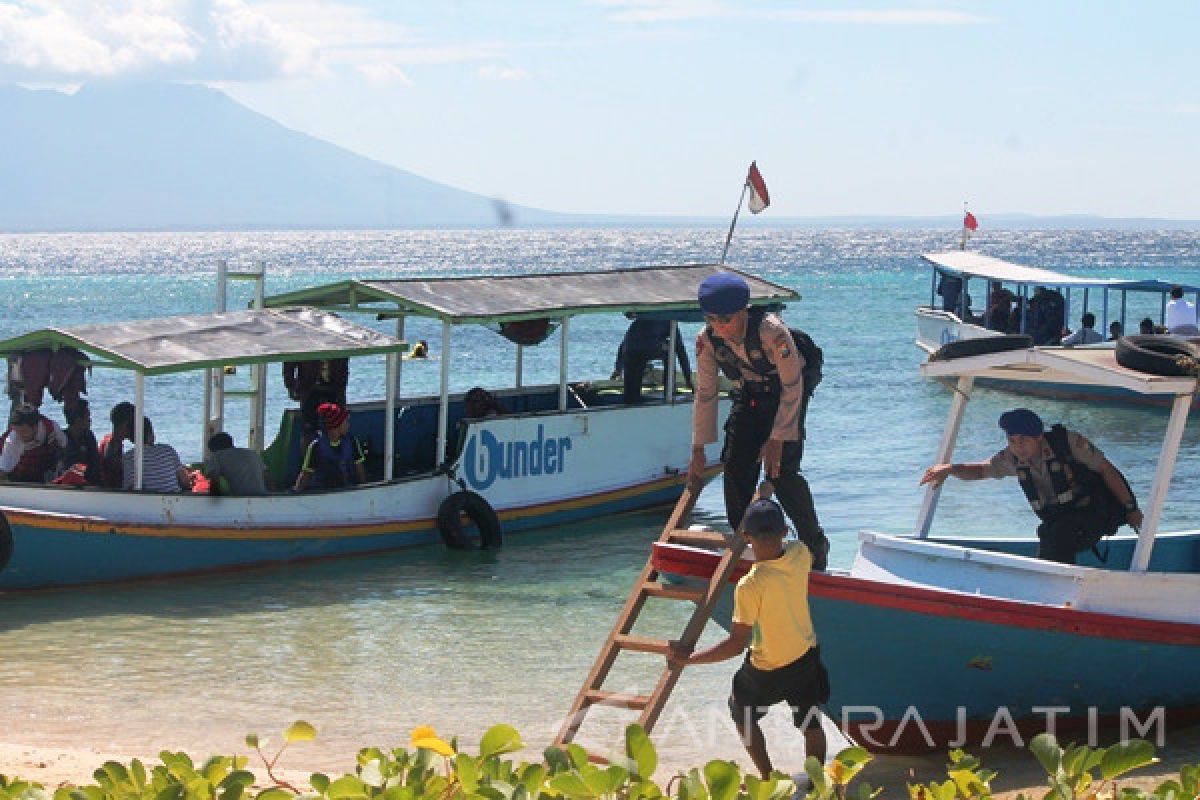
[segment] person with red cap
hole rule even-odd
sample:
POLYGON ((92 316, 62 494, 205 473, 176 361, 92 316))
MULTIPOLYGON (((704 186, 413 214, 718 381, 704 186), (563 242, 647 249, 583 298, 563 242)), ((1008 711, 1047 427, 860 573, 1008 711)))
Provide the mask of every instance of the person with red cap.
POLYGON ((721 455, 724 466, 724 492, 727 520, 736 531, 754 495, 762 469, 773 483, 776 497, 795 527, 797 536, 811 550, 815 569, 825 570, 830 545, 819 523, 809 485, 799 470, 803 453, 805 401, 808 393, 804 378, 805 362, 788 327, 778 316, 759 307, 749 308, 750 290, 745 280, 735 273, 721 271, 708 276, 699 286, 698 299, 707 324, 696 339, 696 368, 693 414, 692 453, 688 469, 688 485, 694 489, 700 485, 706 465, 705 444, 717 441, 717 407, 720 371, 734 384, 732 408, 725 424, 725 440, 721 455))
POLYGON ((1037 558, 1074 565, 1078 553, 1093 547, 1103 536, 1112 535, 1123 523, 1139 529, 1144 518, 1133 493, 1122 473, 1085 436, 1056 424, 1046 431, 1042 419, 1030 409, 1018 408, 1001 414, 998 424, 1007 437, 1007 446, 986 461, 960 464, 944 463, 928 467, 919 483, 937 488, 950 476, 963 480, 1016 477, 1033 510, 1042 521, 1037 530, 1039 542, 1037 558))
POLYGON ((365 465, 365 452, 360 442, 349 434, 350 411, 339 403, 321 403, 316 410, 323 425, 315 437, 307 446, 301 470, 296 480, 295 491, 303 491, 308 488, 335 489, 366 482, 365 465))

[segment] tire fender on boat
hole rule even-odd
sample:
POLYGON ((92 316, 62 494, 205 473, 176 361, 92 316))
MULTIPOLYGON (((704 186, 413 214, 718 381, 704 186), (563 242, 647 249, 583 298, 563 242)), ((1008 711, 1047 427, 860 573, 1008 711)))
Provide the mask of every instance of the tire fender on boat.
POLYGON ((437 527, 446 546, 452 549, 469 549, 472 545, 471 539, 464 527, 462 517, 464 513, 478 529, 482 548, 501 547, 503 539, 501 523, 495 511, 483 496, 475 492, 463 490, 449 495, 440 505, 437 516, 437 527))
POLYGON ((959 358, 1031 348, 1033 344, 1032 337, 1022 334, 1009 335, 989 336, 979 338, 961 339, 943 345, 929 357, 929 361, 945 361, 959 358))
POLYGON ((1182 338, 1166 335, 1139 334, 1117 338, 1115 349, 1115 359, 1120 366, 1145 373, 1164 376, 1196 376, 1200 354, 1196 347, 1182 338))
POLYGON ((14 543, 11 529, 6 516, 3 512, 0 512, 0 572, 6 567, 13 553, 14 543))

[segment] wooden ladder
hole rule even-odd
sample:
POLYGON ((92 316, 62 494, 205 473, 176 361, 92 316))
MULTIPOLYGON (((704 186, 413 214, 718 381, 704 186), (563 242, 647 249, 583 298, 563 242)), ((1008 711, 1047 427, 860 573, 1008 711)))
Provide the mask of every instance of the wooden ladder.
MULTIPOLYGON (((648 732, 652 730, 681 674, 683 667, 669 662, 650 695, 625 694, 603 690, 603 685, 619 654, 624 651, 661 654, 665 657, 669 650, 669 641, 633 635, 632 630, 648 598, 654 597, 695 602, 696 607, 679 640, 685 646, 694 647, 712 614, 721 593, 738 565, 748 541, 740 534, 728 535, 717 532, 688 530, 683 527, 692 512, 698 492, 686 487, 657 542, 725 550, 707 588, 672 585, 661 582, 651 559, 647 560, 613 628, 601 649, 555 740, 555 744, 561 746, 571 742, 582 725, 589 709, 597 705, 624 708, 641 712, 639 723, 648 732)), ((761 488, 759 496, 767 496, 761 488)))

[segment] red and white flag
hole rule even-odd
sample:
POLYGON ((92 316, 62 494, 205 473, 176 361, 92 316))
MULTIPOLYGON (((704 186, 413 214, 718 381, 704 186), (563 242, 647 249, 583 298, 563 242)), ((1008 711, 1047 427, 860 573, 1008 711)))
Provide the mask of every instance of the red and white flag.
POLYGON ((963 223, 964 230, 975 231, 978 229, 978 222, 975 216, 969 211, 965 211, 963 223))
POLYGON ((745 184, 750 188, 750 195, 747 206, 750 212, 755 214, 759 213, 768 207, 770 201, 767 187, 755 162, 751 162, 745 184))

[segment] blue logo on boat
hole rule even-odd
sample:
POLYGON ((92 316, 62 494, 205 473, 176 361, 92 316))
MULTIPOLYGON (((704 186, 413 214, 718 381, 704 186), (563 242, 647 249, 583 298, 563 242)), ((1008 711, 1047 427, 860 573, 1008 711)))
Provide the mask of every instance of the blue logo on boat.
POLYGON ((501 441, 491 431, 483 430, 469 439, 464 454, 463 465, 466 481, 473 489, 484 490, 491 486, 497 478, 507 479, 556 474, 564 472, 567 452, 572 448, 571 436, 546 438, 543 425, 538 424, 536 437, 531 440, 501 441))

